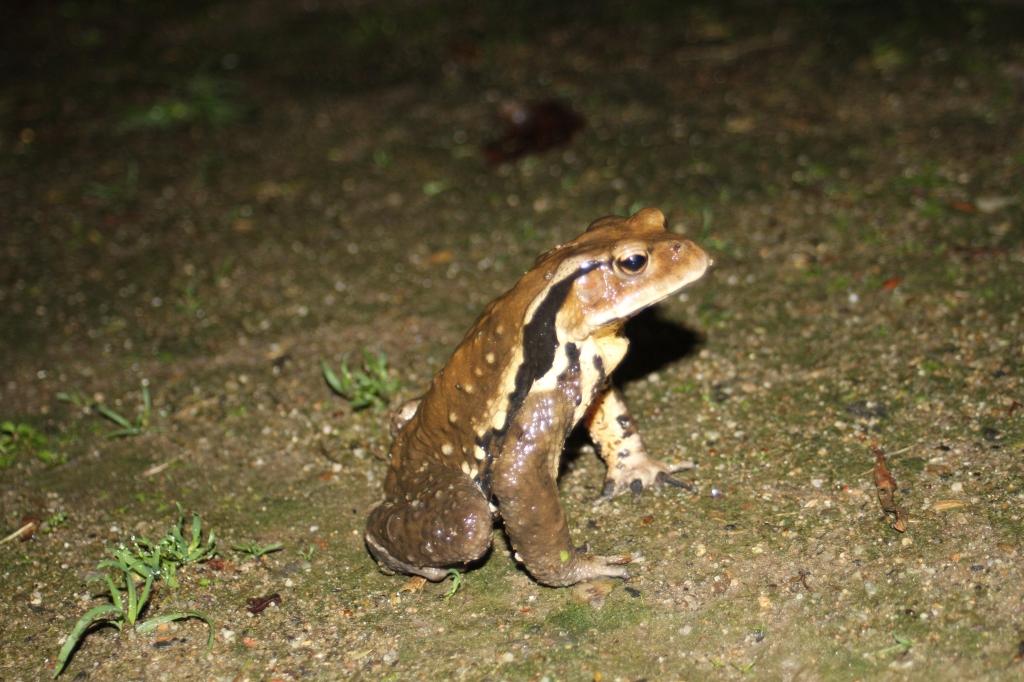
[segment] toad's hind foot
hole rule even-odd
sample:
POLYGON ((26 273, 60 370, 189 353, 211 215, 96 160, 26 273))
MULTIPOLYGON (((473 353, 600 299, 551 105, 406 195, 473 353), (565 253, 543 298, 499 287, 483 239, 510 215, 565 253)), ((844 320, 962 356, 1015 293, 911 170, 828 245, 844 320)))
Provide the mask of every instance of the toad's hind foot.
POLYGON ((620 459, 608 469, 608 474, 600 498, 606 500, 629 491, 637 495, 645 490, 660 485, 693 490, 692 484, 672 475, 677 472, 693 468, 692 462, 670 465, 651 458, 641 453, 635 453, 632 457, 620 459))

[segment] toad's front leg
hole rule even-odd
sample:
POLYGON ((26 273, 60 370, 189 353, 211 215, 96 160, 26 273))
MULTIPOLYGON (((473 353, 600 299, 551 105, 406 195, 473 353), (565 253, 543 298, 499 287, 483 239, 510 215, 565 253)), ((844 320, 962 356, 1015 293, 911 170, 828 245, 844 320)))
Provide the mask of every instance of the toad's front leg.
POLYGON ((494 479, 494 491, 504 523, 517 559, 538 582, 551 586, 566 586, 597 577, 629 577, 623 564, 630 562, 630 556, 596 556, 577 549, 572 545, 565 516, 560 504, 555 481, 544 468, 528 466, 507 471, 494 479))
POLYGON ((592 555, 573 546, 564 512, 559 501, 556 481, 557 463, 564 440, 564 430, 547 424, 532 424, 525 428, 520 424, 512 424, 507 435, 507 445, 496 459, 492 481, 494 493, 504 525, 518 560, 538 582, 551 586, 566 586, 597 577, 629 577, 624 565, 631 560, 629 556, 600 556, 592 555))
POLYGON ((628 490, 638 493, 657 484, 687 488, 691 486, 671 475, 687 467, 676 465, 669 465, 649 457, 633 421, 619 392, 613 388, 609 388, 594 402, 586 416, 586 425, 597 450, 607 466, 606 480, 602 493, 602 498, 611 498, 628 490))

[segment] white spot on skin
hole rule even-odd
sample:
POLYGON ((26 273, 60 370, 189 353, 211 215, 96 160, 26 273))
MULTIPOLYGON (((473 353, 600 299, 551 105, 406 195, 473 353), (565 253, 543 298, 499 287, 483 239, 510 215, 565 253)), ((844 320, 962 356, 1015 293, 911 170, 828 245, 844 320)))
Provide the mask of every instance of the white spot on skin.
POLYGON ((474 373, 478 378, 483 376, 483 371, 479 367, 475 367, 474 369, 474 373))
POLYGON ((456 413, 454 412, 450 412, 448 416, 448 418, 449 422, 453 424, 457 422, 458 417, 456 413))
POLYGON ((470 384, 466 384, 463 388, 464 392, 468 394, 472 394, 474 391, 474 387, 470 384))
POLYGON ((485 355, 485 359, 488 364, 494 364, 495 360, 495 356, 493 352, 489 352, 485 355))
POLYGON ((470 474, 470 467, 468 463, 464 461, 461 465, 462 472, 468 475, 470 474))
POLYGON ((469 474, 471 478, 476 478, 479 472, 477 467, 473 466, 470 470, 469 474))
POLYGON ((506 421, 507 414, 504 410, 500 410, 496 412, 492 420, 492 424, 493 428, 500 430, 504 425, 506 421))
POLYGON ((486 454, 484 450, 479 446, 475 446, 474 451, 474 456, 477 460, 481 461, 486 458, 486 454))
POLYGON ((454 451, 453 446, 449 443, 444 443, 441 447, 442 453, 447 456, 451 455, 454 451))

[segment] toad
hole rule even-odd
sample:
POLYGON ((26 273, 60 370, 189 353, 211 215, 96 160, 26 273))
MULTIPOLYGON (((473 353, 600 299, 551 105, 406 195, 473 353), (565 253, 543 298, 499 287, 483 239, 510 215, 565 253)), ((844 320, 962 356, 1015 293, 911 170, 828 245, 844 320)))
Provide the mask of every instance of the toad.
POLYGON ((611 216, 595 220, 582 235, 541 255, 530 270, 506 293, 488 305, 421 398, 407 404, 396 414, 383 500, 370 511, 365 543, 384 571, 417 575, 436 582, 446 577, 449 568, 468 565, 482 558, 491 547, 493 523, 501 520, 515 557, 538 583, 562 587, 601 576, 626 577, 629 555, 598 556, 572 544, 567 520, 558 497, 557 476, 562 449, 570 432, 582 420, 607 468, 603 497, 664 485, 682 485, 672 474, 679 469, 649 457, 619 391, 610 384, 609 376, 623 358, 629 344, 621 330, 628 319, 702 276, 712 261, 698 245, 666 230, 662 212, 648 207, 627 218, 611 216))

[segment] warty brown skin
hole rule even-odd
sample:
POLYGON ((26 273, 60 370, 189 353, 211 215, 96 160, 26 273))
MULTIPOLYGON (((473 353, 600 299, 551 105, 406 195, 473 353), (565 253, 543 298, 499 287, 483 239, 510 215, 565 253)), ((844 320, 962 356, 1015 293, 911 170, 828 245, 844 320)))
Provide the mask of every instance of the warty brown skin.
POLYGON ((582 420, 609 468, 603 495, 612 496, 665 483, 678 485, 669 466, 648 457, 620 396, 607 381, 629 345, 620 330, 627 319, 700 277, 712 262, 698 246, 664 229, 664 216, 655 209, 643 209, 629 218, 607 217, 594 222, 581 236, 542 255, 510 291, 487 306, 422 398, 399 411, 382 501, 371 512, 365 537, 368 547, 383 569, 441 580, 450 568, 479 560, 490 548, 494 517, 500 517, 518 559, 539 583, 558 587, 601 576, 626 577, 627 556, 598 557, 574 548, 557 490, 558 463, 567 435, 582 420))

